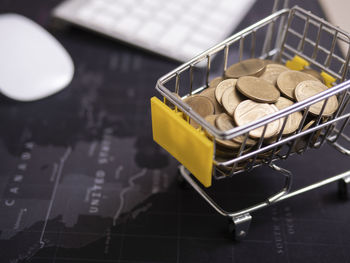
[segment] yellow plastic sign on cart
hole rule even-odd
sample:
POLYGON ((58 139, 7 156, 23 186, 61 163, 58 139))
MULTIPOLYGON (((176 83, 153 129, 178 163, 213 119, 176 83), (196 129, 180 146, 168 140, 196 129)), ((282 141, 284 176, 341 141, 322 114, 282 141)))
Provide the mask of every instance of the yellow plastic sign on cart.
POLYGON ((289 69, 294 70, 300 71, 301 70, 310 65, 311 64, 302 58, 296 55, 292 60, 288 60, 286 63, 286 65, 289 69))
POLYGON ((198 131, 182 118, 183 113, 172 110, 157 98, 153 97, 151 101, 153 139, 162 147, 166 150, 188 169, 205 187, 211 186, 212 178, 213 153, 214 147, 213 142, 205 136, 203 132, 198 131))
MULTIPOLYGON (((295 55, 292 60, 288 60, 286 63, 286 65, 289 69, 296 70, 302 70, 306 67, 310 65, 310 63, 304 59, 299 56, 295 55)), ((324 83, 328 88, 332 87, 336 80, 336 78, 335 78, 323 71, 320 73, 324 81, 324 83)))

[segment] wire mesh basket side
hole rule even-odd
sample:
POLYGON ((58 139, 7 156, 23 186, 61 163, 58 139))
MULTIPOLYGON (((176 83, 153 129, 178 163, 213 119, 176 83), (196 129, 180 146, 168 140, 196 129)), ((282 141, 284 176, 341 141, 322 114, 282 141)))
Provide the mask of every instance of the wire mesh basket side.
POLYGON ((186 120, 194 119, 213 140, 215 145, 215 139, 232 139, 239 136, 244 138, 240 148, 233 152, 232 156, 225 159, 220 158, 216 152, 213 162, 225 176, 248 170, 265 163, 269 164, 277 159, 286 159, 292 154, 305 152, 309 148, 319 148, 327 141, 334 143, 340 138, 344 138, 346 129, 350 116, 348 107, 350 98, 349 93, 350 84, 343 82, 348 79, 349 71, 348 65, 349 59, 349 52, 345 56, 339 53, 336 43, 340 41, 349 47, 349 35, 340 29, 333 26, 314 15, 298 7, 281 10, 238 33, 203 53, 161 78, 156 86, 158 90, 175 109, 183 112, 186 120), (334 87, 309 99, 295 104, 279 112, 247 125, 223 132, 210 125, 179 98, 196 94, 208 87, 210 79, 223 75, 228 66, 241 60, 254 57, 273 60, 284 63, 293 60, 297 56, 304 61, 306 66, 322 72, 333 80, 334 87), (295 112, 301 112, 303 117, 301 122, 296 132, 288 137, 283 137, 283 130, 288 119, 295 112), (282 128, 280 132, 274 139, 268 143, 263 139, 269 123, 282 119, 282 128), (339 107, 333 115, 326 118, 321 117, 329 99, 333 95, 337 96, 339 103, 339 107), (308 121, 310 106, 324 101, 319 115, 315 118, 313 126, 307 130, 303 130, 308 121), (262 128, 263 132, 255 147, 251 148, 246 144, 250 132, 258 128, 262 128))

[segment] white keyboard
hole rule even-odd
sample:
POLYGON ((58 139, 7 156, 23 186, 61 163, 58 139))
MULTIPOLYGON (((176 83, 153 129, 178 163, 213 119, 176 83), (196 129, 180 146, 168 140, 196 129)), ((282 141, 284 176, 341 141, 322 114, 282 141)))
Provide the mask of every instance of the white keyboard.
POLYGON ((169 1, 163 0, 67 0, 53 10, 53 14, 56 18, 99 32, 103 34, 179 61, 187 61, 217 43, 229 36, 247 13, 256 0, 173 0, 169 1))

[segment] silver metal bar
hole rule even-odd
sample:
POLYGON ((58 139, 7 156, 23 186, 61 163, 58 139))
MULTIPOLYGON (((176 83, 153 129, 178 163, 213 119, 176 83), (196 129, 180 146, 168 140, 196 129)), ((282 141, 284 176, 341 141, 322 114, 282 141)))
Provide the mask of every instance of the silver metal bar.
POLYGON ((350 97, 350 93, 348 91, 344 91, 342 97, 341 102, 343 102, 343 100, 346 96, 346 100, 343 104, 341 103, 339 107, 339 108, 335 114, 335 118, 336 117, 343 114, 349 103, 350 97))
MULTIPOLYGON (((316 127, 320 125, 319 124, 322 118, 322 116, 326 106, 329 99, 328 97, 324 102, 322 106, 321 110, 316 120, 315 125, 316 127)), ((310 134, 308 141, 305 146, 303 150, 303 152, 305 152, 307 148, 308 147, 309 147, 311 142, 314 138, 315 134, 316 131, 319 132, 320 130, 319 128, 319 130, 315 130, 315 131, 310 134)), ((314 142, 313 144, 315 144, 314 142)))
POLYGON ((344 147, 343 146, 336 142, 337 143, 332 143, 332 146, 338 150, 340 152, 345 155, 350 156, 350 150, 344 147))
POLYGON ((350 170, 329 178, 318 182, 300 189, 292 192, 281 197, 277 202, 287 199, 288 199, 297 195, 310 191, 328 184, 339 180, 348 176, 350 176, 350 170))
POLYGON ((268 27, 265 38, 263 46, 262 53, 267 53, 271 48, 271 44, 275 26, 276 21, 274 19, 268 26, 268 27))
MULTIPOLYGON (((309 106, 304 112, 302 120, 299 125, 298 130, 297 128, 296 134, 300 134, 301 131, 304 126, 306 118, 309 112, 309 106)), ((291 146, 290 146, 288 151, 285 157, 286 158, 288 158, 290 154, 295 147, 297 140, 293 140, 291 146)))
POLYGON ((308 57, 302 53, 298 51, 294 48, 290 46, 287 44, 285 44, 285 49, 289 50, 290 51, 301 57, 309 62, 310 62, 320 68, 321 68, 327 73, 338 78, 338 79, 342 79, 342 76, 332 70, 328 68, 326 68, 320 63, 313 59, 308 57))
POLYGON ((310 128, 305 131, 292 135, 272 144, 268 145, 263 148, 247 153, 239 157, 234 158, 234 159, 222 162, 218 162, 217 160, 213 160, 213 162, 217 165, 228 166, 234 163, 235 162, 239 162, 247 159, 252 157, 256 154, 258 154, 269 150, 277 146, 282 145, 288 142, 301 137, 310 133, 318 129, 320 129, 327 126, 344 119, 350 116, 350 113, 340 117, 314 127, 310 128))
POLYGON ((338 132, 338 133, 334 139, 334 142, 338 140, 339 136, 343 133, 343 131, 348 124, 349 122, 349 116, 344 122, 341 128, 338 132))
POLYGON ((251 58, 254 58, 255 57, 256 43, 256 32, 257 31, 253 30, 251 36, 252 37, 251 42, 252 43, 251 46, 251 58))
POLYGON ((206 81, 205 83, 208 88, 209 78, 210 71, 211 65, 211 57, 208 53, 207 58, 207 62, 206 77, 206 81))
POLYGON ((294 9, 291 9, 288 15, 288 18, 286 28, 283 33, 282 35, 283 35, 281 39, 282 39, 281 43, 280 50, 278 57, 278 61, 281 61, 282 59, 282 54, 284 53, 285 45, 286 42, 288 29, 290 28, 295 11, 294 9))
MULTIPOLYGON (((249 133, 246 133, 243 141, 241 145, 238 153, 237 156, 238 157, 242 156, 243 153, 246 145, 247 140, 249 136, 249 133)), ((236 163, 234 163, 230 173, 229 176, 232 176, 236 170, 238 163, 237 161, 236 163)))
POLYGON ((313 51, 313 53, 311 57, 312 59, 316 59, 318 51, 318 46, 319 46, 321 31, 322 33, 323 24, 319 24, 321 25, 318 28, 318 29, 315 45, 313 51))
MULTIPOLYGON (((268 125, 265 125, 262 133, 260 138, 258 142, 257 150, 261 149, 262 144, 264 140, 267 128, 268 125)), ((247 171, 252 170, 254 166, 258 155, 257 154, 253 156, 253 160, 250 163, 247 168, 247 171)))
POLYGON ((191 97, 193 90, 193 67, 194 66, 190 65, 190 87, 189 94, 191 97))
MULTIPOLYGON (((310 19, 311 18, 307 17, 306 20, 304 27, 304 28, 301 40, 299 43, 298 47, 298 51, 302 52, 303 48, 304 50, 305 39, 308 32, 309 25, 309 21, 310 19)), ((291 29, 287 30, 290 32, 291 29)))
MULTIPOLYGON (((303 38, 303 35, 291 28, 290 29, 289 27, 288 32, 291 33, 299 38, 303 38)), ((331 54, 330 50, 324 47, 319 45, 318 48, 320 50, 328 55, 330 55, 331 54)), ((333 54, 333 58, 337 59, 340 63, 344 64, 346 60, 343 58, 335 54, 333 54)), ((312 39, 307 38, 306 37, 304 41, 308 43, 313 46, 317 45, 316 44, 316 42, 311 40, 312 39)), ((296 50, 299 52, 301 52, 301 50, 299 50, 299 46, 296 50)), ((324 68, 329 68, 325 66, 324 66, 324 68)), ((313 58, 311 57, 311 59, 315 59, 313 58)))
POLYGON ((268 198, 268 202, 271 204, 277 201, 282 197, 287 194, 290 190, 292 185, 292 173, 288 170, 282 168, 274 164, 271 164, 270 167, 276 171, 277 171, 284 175, 286 180, 285 183, 285 184, 281 191, 273 196, 272 196, 268 198))
POLYGON ((344 66, 344 68, 342 74, 342 79, 341 77, 340 81, 344 81, 348 70, 350 57, 350 45, 348 46, 348 50, 345 61, 347 62, 343 64, 344 66))
POLYGON ((229 46, 230 45, 226 44, 224 50, 224 66, 223 73, 226 71, 228 62, 229 46))
MULTIPOLYGON (((340 137, 341 137, 347 141, 348 142, 350 142, 350 137, 343 133, 342 132, 341 134, 340 132, 338 129, 334 128, 334 131, 337 133, 340 133, 340 135, 340 137)), ((333 141, 331 140, 330 140, 331 142, 333 141)))
POLYGON ((245 39, 243 35, 240 39, 239 44, 239 61, 241 61, 243 57, 244 43, 244 39, 245 39))
POLYGON ((332 57, 333 55, 336 44, 337 37, 338 33, 336 30, 335 33, 334 33, 332 42, 329 54, 328 55, 325 62, 325 67, 329 68, 328 67, 330 66, 332 57))
POLYGON ((349 44, 350 42, 349 33, 346 31, 328 22, 312 13, 301 8, 297 6, 296 6, 291 9, 296 10, 295 15, 305 20, 306 20, 306 17, 310 17, 311 18, 310 23, 311 23, 318 27, 321 22, 325 27, 324 30, 328 30, 330 31, 328 32, 333 32, 329 30, 334 30, 337 31, 342 34, 343 38, 344 36, 344 41, 348 40, 347 41, 349 44))
POLYGON ((193 179, 188 171, 182 164, 179 168, 181 174, 184 178, 202 197, 204 199, 220 214, 224 216, 232 218, 236 218, 245 214, 247 214, 267 206, 277 201, 284 195, 288 192, 291 186, 291 173, 284 169, 277 166, 271 167, 286 176, 286 180, 285 185, 281 191, 274 195, 266 199, 267 200, 258 204, 243 210, 236 212, 229 212, 220 207, 193 179))
MULTIPOLYGON (((276 142, 280 141, 282 137, 283 133, 284 130, 287 122, 290 115, 287 115, 284 119, 281 130, 279 133, 278 138, 277 136, 276 142)), ((269 159, 267 163, 267 164, 271 165, 272 162, 275 156, 275 152, 276 152, 277 147, 276 145, 273 149, 269 159)))
MULTIPOLYGON (((204 199, 208 202, 211 207, 223 216, 232 218, 236 218, 245 214, 249 214, 253 212, 261 209, 270 205, 295 196, 318 188, 328 184, 350 176, 350 170, 340 174, 324 180, 315 183, 300 189, 296 190, 292 192, 288 193, 291 185, 291 181, 287 181, 282 191, 274 196, 267 199, 267 201, 259 203, 248 208, 233 212, 229 212, 225 210, 221 207, 200 187, 191 177, 188 171, 182 165, 179 168, 182 175, 185 179, 200 195, 204 199)), ((290 172, 282 168, 279 169, 283 169, 283 173, 289 174, 290 172)), ((291 178, 291 174, 285 177, 287 178, 291 178)))
MULTIPOLYGON (((341 97, 341 101, 338 107, 338 109, 333 115, 332 119, 336 118, 343 113, 350 100, 350 96, 346 96, 347 93, 345 91, 344 93, 341 97)), ((326 139, 326 137, 327 139, 333 130, 334 132, 335 125, 330 125, 327 129, 322 139, 321 138, 321 142, 320 146, 323 144, 326 139)), ((341 131, 342 132, 338 131, 338 136, 335 136, 334 142, 335 141, 336 141, 342 133, 345 127, 345 124, 344 126, 341 130, 341 131)))
POLYGON ((179 94, 179 79, 180 75, 178 74, 176 74, 175 90, 175 93, 178 94, 179 94))

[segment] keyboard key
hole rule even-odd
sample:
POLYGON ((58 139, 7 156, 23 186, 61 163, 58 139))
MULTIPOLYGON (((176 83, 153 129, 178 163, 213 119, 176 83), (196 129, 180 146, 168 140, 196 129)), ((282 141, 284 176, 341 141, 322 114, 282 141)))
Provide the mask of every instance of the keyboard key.
POLYGON ((80 9, 77 13, 77 18, 79 18, 79 19, 88 21, 91 17, 93 17, 96 11, 93 9, 87 8, 84 8, 80 9))
POLYGON ((201 24, 202 21, 203 23, 203 18, 200 16, 196 16, 189 12, 188 12, 184 14, 183 14, 180 19, 182 23, 187 24, 187 25, 192 27, 196 27, 201 24))
POLYGON ((208 15, 208 11, 206 7, 204 5, 196 3, 197 4, 192 4, 190 8, 190 12, 194 15, 203 17, 203 18, 207 16, 208 15))
MULTIPOLYGON (((111 4, 106 8, 108 11, 109 15, 113 16, 114 18, 119 19, 121 17, 126 15, 127 13, 126 7, 122 5, 117 5, 111 4)), ((104 14, 106 15, 107 14, 103 13, 104 14)))
POLYGON ((162 2, 158 0, 143 0, 142 2, 142 6, 145 8, 149 8, 153 9, 159 7, 160 4, 162 4, 162 2))
POLYGON ((150 10, 147 10, 143 8, 137 8, 133 10, 132 15, 133 16, 139 17, 139 19, 143 19, 149 17, 151 13, 150 10))
POLYGON ((170 15, 177 17, 181 16, 182 12, 183 12, 185 7, 175 2, 177 1, 167 1, 164 8, 164 12, 168 13, 170 15))
POLYGON ((210 34, 204 34, 200 32, 195 32, 197 33, 192 34, 190 38, 190 42, 197 45, 202 48, 207 48, 212 46, 216 43, 215 41, 210 34))
POLYGON ((160 12, 162 11, 158 12, 155 12, 154 20, 155 19, 159 23, 165 25, 163 24, 168 24, 172 21, 175 21, 175 18, 164 12, 160 12))
POLYGON ((180 47, 179 43, 180 43, 186 40, 187 37, 190 32, 190 29, 187 27, 181 24, 178 24, 169 29, 162 37, 160 41, 160 45, 164 47, 164 46, 169 47, 180 47))
POLYGON ((140 25, 140 21, 135 19, 136 18, 128 17, 124 17, 124 18, 116 22, 113 29, 117 31, 130 36, 130 37, 134 37, 133 36, 139 27, 140 25))
POLYGON ((55 9, 54 15, 66 21, 75 23, 93 30, 104 33, 111 36, 155 52, 169 56, 179 60, 185 61, 226 38, 236 27, 252 5, 257 0, 195 0, 190 2, 187 0, 174 0, 170 1, 158 0, 67 0, 65 1, 73 4, 62 4, 55 9))
POLYGON ((99 23, 97 24, 103 28, 109 28, 115 23, 116 19, 114 17, 110 16, 106 16, 106 15, 102 13, 94 17, 94 20, 99 23))
POLYGON ((147 41, 151 41, 155 39, 157 37, 161 36, 161 35, 166 28, 161 24, 153 21, 148 22, 148 23, 141 27, 137 34, 137 37, 141 39, 143 39, 147 41))

